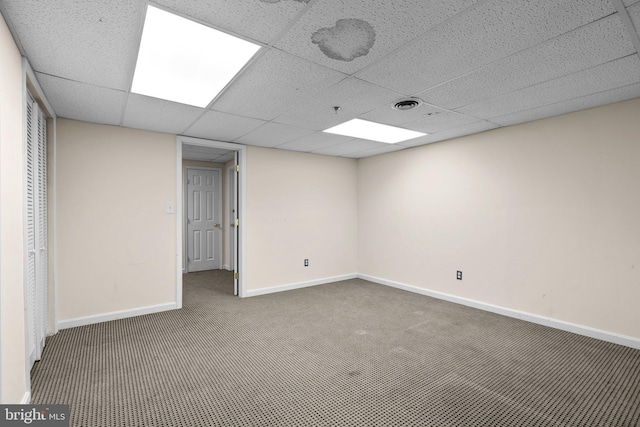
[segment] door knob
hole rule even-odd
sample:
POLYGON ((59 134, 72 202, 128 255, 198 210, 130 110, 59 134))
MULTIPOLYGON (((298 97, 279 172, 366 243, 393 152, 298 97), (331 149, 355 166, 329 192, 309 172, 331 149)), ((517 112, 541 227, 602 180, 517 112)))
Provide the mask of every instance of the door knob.
POLYGON ((218 223, 214 223, 214 228, 220 228, 220 224, 218 223))

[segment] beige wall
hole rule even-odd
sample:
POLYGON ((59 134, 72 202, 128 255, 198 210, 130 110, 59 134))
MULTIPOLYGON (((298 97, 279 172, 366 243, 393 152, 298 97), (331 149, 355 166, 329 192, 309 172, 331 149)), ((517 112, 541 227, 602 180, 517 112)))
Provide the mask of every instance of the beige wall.
POLYGON ((248 146, 247 159, 247 269, 247 289, 251 290, 307 281, 347 274, 356 273, 357 217, 356 192, 357 164, 355 160, 248 146), (310 266, 305 268, 303 264, 304 257, 310 259, 310 266))
POLYGON ((359 244, 358 248, 360 273, 628 336, 640 338, 640 208, 640 98, 630 101, 497 130, 445 142, 361 160, 358 174, 359 244), (463 281, 455 280, 456 270, 463 270, 463 281))
POLYGON ((2 403, 21 403, 27 391, 28 378, 26 374, 25 353, 24 304, 24 226, 23 211, 24 203, 23 194, 24 188, 23 165, 24 161, 23 146, 23 92, 21 56, 4 20, 0 14, 0 204, 0 273, 1 351, 0 358, 2 403))
POLYGON ((58 321, 176 302, 176 214, 165 214, 166 202, 176 203, 176 138, 171 135, 58 119, 57 129, 58 285, 58 321))

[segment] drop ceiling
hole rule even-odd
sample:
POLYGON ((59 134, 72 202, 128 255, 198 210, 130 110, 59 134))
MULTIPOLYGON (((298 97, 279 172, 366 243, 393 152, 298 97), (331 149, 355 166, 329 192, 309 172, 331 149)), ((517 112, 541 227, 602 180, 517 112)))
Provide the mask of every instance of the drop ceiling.
MULTIPOLYGON (((59 117, 265 147, 348 157, 361 158, 620 101, 640 97, 640 0, 623 0, 201 0, 197 1, 157 0, 151 4, 261 45, 261 49, 235 79, 204 109, 130 93, 131 85, 147 2, 140 0, 59 0, 51 3, 34 0, 0 0, 0 8, 23 54, 29 60, 48 99, 59 117), (355 117, 430 134, 392 145, 320 132, 355 117), (415 96, 424 101, 420 107, 403 112, 390 108, 396 101, 415 96)), ((209 160, 214 153, 200 153, 195 149, 192 156, 209 160)))
POLYGON ((221 163, 225 163, 235 158, 235 152, 224 149, 209 147, 195 145, 183 144, 182 149, 182 158, 186 160, 191 160, 221 163))

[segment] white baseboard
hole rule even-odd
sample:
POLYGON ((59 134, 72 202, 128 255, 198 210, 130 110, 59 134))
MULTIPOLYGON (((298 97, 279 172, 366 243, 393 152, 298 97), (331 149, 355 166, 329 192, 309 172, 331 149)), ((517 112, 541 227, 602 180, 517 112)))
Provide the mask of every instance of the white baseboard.
POLYGON ((253 290, 249 290, 245 292, 244 297, 250 297, 297 289, 329 283, 352 279, 359 277, 357 273, 353 273, 345 275, 336 276, 319 279, 303 282, 292 283, 288 284, 253 290))
POLYGON ((23 397, 20 403, 20 404, 25 405, 30 404, 31 402, 31 395, 30 391, 27 391, 23 397))
POLYGON ((231 270, 230 266, 225 264, 225 265, 222 266, 222 269, 229 271, 231 271, 231 270))
POLYGON ((362 274, 357 274, 358 278, 372 282, 396 288, 467 306, 542 325, 618 344, 637 349, 640 349, 640 339, 601 330, 555 319, 478 301, 457 296, 388 280, 362 274))
POLYGON ((58 329, 64 329, 98 323, 131 317, 176 309, 177 307, 176 303, 166 303, 157 305, 138 308, 107 313, 63 320, 58 322, 58 329))

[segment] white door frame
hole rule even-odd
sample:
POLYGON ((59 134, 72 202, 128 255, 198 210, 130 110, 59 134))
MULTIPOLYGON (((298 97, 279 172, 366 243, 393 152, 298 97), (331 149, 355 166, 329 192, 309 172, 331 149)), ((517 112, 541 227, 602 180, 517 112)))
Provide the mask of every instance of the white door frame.
POLYGON ((226 191, 227 218, 228 220, 225 226, 229 233, 227 249, 227 253, 229 254, 229 260, 228 269, 232 271, 235 269, 235 260, 234 253, 235 249, 234 242, 235 238, 234 237, 235 230, 228 228, 231 227, 235 227, 235 225, 230 225, 233 223, 235 216, 235 210, 236 187, 237 178, 236 175, 235 166, 229 166, 226 170, 226 182, 227 186, 226 191), (234 213, 234 215, 230 214, 234 213))
MULTIPOLYGON (((188 174, 188 170, 194 170, 215 171, 219 172, 218 186, 216 186, 216 212, 221 224, 223 223, 222 206, 222 182, 223 168, 216 167, 184 166, 183 171, 183 191, 186 191, 188 184, 184 179, 188 174)), ((219 241, 215 248, 218 258, 219 269, 222 269, 223 260, 222 259, 223 235, 221 232, 219 241)), ((188 226, 188 222, 184 221, 183 227, 184 237, 184 247, 189 248, 189 237, 187 233, 188 226)), ((189 273, 188 257, 184 257, 183 253, 184 273, 189 273)), ((188 203, 188 195, 183 194, 183 215, 187 215, 188 210, 186 205, 184 207, 185 198, 188 203)), ((223 231, 222 224, 220 230, 223 231)), ((188 249, 186 251, 188 254, 188 249)))
POLYGON ((176 136, 176 175, 177 179, 176 186, 177 195, 176 220, 177 237, 176 242, 176 308, 182 308, 182 275, 183 249, 182 245, 183 237, 183 191, 182 158, 182 143, 207 147, 227 149, 238 153, 238 163, 240 170, 237 177, 239 185, 238 189, 239 223, 239 236, 238 240, 239 260, 239 266, 236 266, 239 276, 238 281, 239 297, 246 297, 247 288, 246 283, 246 274, 247 270, 246 259, 247 238, 246 215, 246 146, 238 144, 183 136, 176 136))

